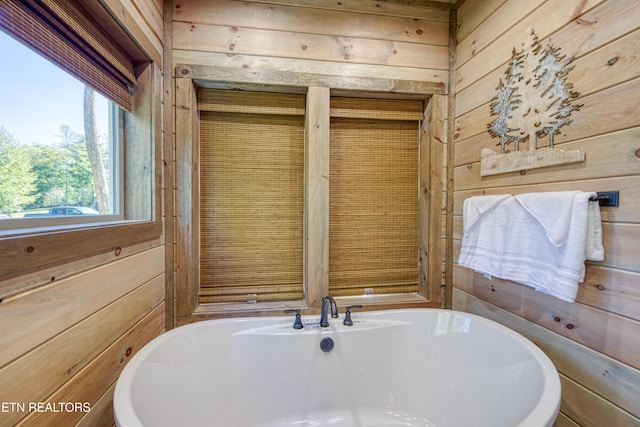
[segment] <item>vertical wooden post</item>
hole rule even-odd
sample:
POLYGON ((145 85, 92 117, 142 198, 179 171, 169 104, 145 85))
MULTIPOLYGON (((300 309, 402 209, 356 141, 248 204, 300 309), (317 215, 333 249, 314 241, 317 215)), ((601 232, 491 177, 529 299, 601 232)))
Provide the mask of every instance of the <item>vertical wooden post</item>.
MULTIPOLYGON (((172 55, 166 53, 163 57, 162 74, 163 95, 162 100, 162 137, 163 145, 161 167, 157 170, 162 171, 162 205, 164 216, 165 262, 165 282, 166 288, 165 311, 166 318, 165 329, 170 331, 175 325, 175 244, 176 240, 175 223, 175 140, 174 132, 175 124, 175 103, 174 78, 172 72, 172 55)), ((172 39, 173 23, 172 19, 163 19, 163 41, 165 52, 172 52, 172 39)), ((163 0, 163 7, 164 17, 171 17, 173 12, 173 0, 163 0)))
POLYGON ((175 91, 176 129, 176 186, 178 190, 176 194, 176 253, 176 318, 179 325, 181 320, 189 321, 193 312, 197 306, 199 283, 199 201, 198 174, 199 166, 198 157, 199 145, 198 116, 196 95, 192 80, 188 78, 176 78, 175 91))
POLYGON ((447 106, 447 98, 443 95, 433 95, 431 99, 432 106, 431 117, 431 135, 430 139, 431 161, 429 166, 430 184, 429 211, 429 244, 431 256, 429 275, 429 301, 442 301, 442 266, 445 259, 444 252, 444 242, 442 234, 443 207, 444 192, 443 184, 445 153, 447 138, 446 128, 447 106))
POLYGON ((329 113, 330 91, 328 87, 309 87, 307 94, 307 114, 305 126, 306 141, 305 158, 305 235, 306 239, 305 260, 306 299, 308 306, 313 307, 319 306, 322 297, 328 294, 329 288, 328 276, 329 262, 329 165, 330 137, 329 128, 330 122, 329 113))
POLYGON ((420 145, 420 190, 419 213, 420 220, 419 239, 419 260, 420 264, 419 293, 430 301, 441 301, 441 265, 443 257, 441 225, 442 215, 442 186, 443 164, 443 143, 445 139, 444 129, 445 107, 445 97, 441 95, 434 95, 427 102, 425 110, 425 119, 421 130, 420 145))

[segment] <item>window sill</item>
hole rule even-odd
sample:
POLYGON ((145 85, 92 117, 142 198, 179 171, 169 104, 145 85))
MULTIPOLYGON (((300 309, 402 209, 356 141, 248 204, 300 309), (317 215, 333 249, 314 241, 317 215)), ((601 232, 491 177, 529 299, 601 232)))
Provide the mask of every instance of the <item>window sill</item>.
POLYGON ((433 308, 440 308, 442 303, 430 301, 426 298, 418 294, 391 294, 387 295, 372 295, 364 296, 336 297, 335 300, 340 307, 344 307, 354 305, 363 305, 363 310, 393 309, 404 308, 416 308, 420 307, 433 308))
MULTIPOLYGON (((318 315, 321 307, 309 307, 304 299, 297 301, 290 301, 268 302, 252 304, 242 303, 231 303, 201 304, 194 310, 193 315, 183 321, 178 321, 178 326, 193 322, 194 318, 199 321, 219 318, 242 317, 259 317, 284 315, 283 311, 289 309, 301 309, 302 315, 318 315)), ((344 313, 345 307, 353 305, 363 305, 363 311, 390 309, 419 308, 442 308, 442 304, 438 302, 432 302, 417 294, 396 294, 390 295, 346 297, 335 297, 341 314, 344 313)))
POLYGON ((0 281, 17 276, 112 250, 129 246, 161 237, 162 233, 162 221, 116 221, 115 222, 95 223, 54 227, 46 227, 5 231, 0 234, 0 253, 3 253, 3 261, 0 265, 0 281))
POLYGON ((112 226, 117 225, 123 225, 146 222, 145 221, 135 220, 123 220, 119 219, 113 220, 109 219, 109 220, 100 221, 84 222, 83 223, 75 222, 71 224, 52 224, 41 226, 26 227, 9 229, 0 229, 0 240, 7 238, 22 237, 37 234, 42 234, 62 232, 77 230, 112 226))

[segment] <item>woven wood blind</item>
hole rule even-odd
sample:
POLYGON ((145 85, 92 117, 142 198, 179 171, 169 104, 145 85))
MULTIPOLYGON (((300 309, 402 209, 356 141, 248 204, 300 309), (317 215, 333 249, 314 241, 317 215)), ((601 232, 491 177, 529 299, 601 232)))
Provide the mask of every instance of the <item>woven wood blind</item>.
POLYGON ((82 6, 77 0, 0 0, 0 27, 16 38, 40 53, 73 75, 127 110, 132 111, 132 93, 136 79, 134 73, 132 60, 82 6))
MULTIPOLYGON (((200 189, 200 303, 243 302, 253 299, 249 294, 257 294, 256 301, 303 299, 304 122, 304 116, 296 115, 215 112, 201 111, 200 189)), ((258 103, 265 94, 237 93, 230 96, 243 98, 232 109, 250 101, 252 96, 258 103)), ((295 102, 304 103, 304 96, 296 96, 295 102)), ((278 112, 288 101, 284 104, 273 109, 278 112)), ((229 98, 227 92, 221 98, 229 98)))
MULTIPOLYGON (((366 288, 372 288, 375 294, 413 293, 418 291, 418 242, 419 122, 417 118, 422 117, 422 102, 412 100, 412 109, 403 113, 395 108, 391 100, 367 101, 373 109, 361 102, 363 113, 331 118, 330 159, 329 286, 331 295, 340 296, 363 295, 366 288), (381 114, 384 120, 373 119, 375 110, 387 110, 381 114), (365 118, 352 118, 358 115, 365 118)), ((335 98, 330 102, 333 115, 346 115, 340 111, 354 111, 353 105, 361 100, 335 98)))

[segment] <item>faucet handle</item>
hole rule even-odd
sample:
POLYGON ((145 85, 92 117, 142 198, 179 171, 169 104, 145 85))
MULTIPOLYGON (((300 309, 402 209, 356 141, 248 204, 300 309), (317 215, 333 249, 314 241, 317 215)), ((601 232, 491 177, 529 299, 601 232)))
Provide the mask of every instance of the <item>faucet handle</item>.
POLYGON ((304 326, 301 319, 300 309, 287 309, 289 310, 284 310, 284 313, 288 314, 291 313, 295 313, 295 318, 293 326, 294 329, 303 329, 304 326))
POLYGON ((346 308, 345 317, 343 323, 346 326, 353 326, 353 322, 351 318, 351 309, 357 308, 361 308, 364 306, 360 305, 355 305, 351 306, 347 306, 346 308))

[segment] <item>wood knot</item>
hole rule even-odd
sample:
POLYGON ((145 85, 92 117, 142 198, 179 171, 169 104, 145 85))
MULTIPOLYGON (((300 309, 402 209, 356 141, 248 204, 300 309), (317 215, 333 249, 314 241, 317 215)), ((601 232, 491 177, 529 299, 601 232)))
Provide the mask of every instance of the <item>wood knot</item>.
POLYGON ((580 25, 593 25, 594 23, 595 22, 589 21, 581 18, 577 18, 575 22, 580 25))
POLYGON ((612 66, 618 61, 619 57, 615 56, 617 57, 614 57, 609 60, 608 60, 607 64, 610 66, 612 66))

